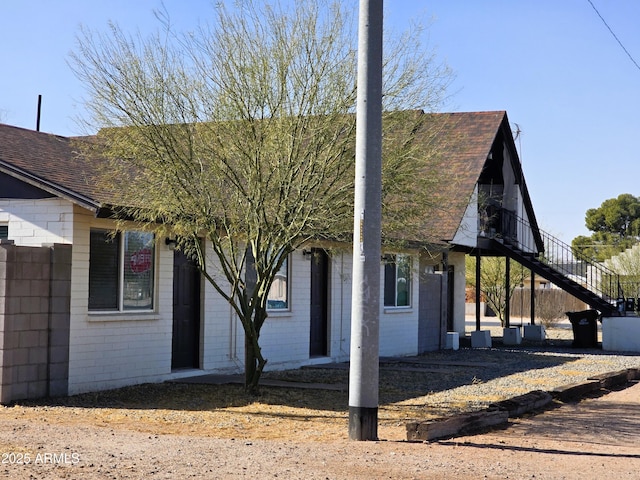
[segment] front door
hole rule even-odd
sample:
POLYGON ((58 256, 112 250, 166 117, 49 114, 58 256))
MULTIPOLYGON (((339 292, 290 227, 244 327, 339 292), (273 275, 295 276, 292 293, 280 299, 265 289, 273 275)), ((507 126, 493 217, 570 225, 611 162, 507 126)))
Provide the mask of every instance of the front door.
POLYGON ((311 296, 310 319, 310 356, 326 356, 328 353, 328 267, 328 256, 325 250, 321 249, 312 249, 311 254, 311 296))
POLYGON ((172 369, 189 368, 199 368, 200 310, 200 274, 195 264, 181 252, 175 250, 174 254, 173 279, 173 328, 172 351, 172 369))

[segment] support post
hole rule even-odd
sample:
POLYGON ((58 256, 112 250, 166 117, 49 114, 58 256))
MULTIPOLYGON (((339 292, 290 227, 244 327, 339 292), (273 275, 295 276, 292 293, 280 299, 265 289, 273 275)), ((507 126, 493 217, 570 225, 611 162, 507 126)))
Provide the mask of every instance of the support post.
POLYGON ((381 230, 382 101, 382 46, 383 0, 360 0, 359 17, 357 96, 356 123, 356 163, 354 211, 353 266, 349 394, 349 439, 354 440, 377 440, 379 371, 379 341, 381 230))
POLYGON ((505 304, 504 317, 505 327, 508 328, 510 327, 510 271, 511 267, 510 262, 510 257, 506 257, 505 268, 505 304))
POLYGON ((476 312, 476 329, 478 332, 481 328, 481 284, 480 286, 481 278, 481 254, 479 251, 476 257, 476 269, 475 273, 476 277, 476 290, 475 294, 476 312))
POLYGON ((530 297, 530 321, 531 325, 535 325, 535 274, 533 270, 531 270, 530 297))

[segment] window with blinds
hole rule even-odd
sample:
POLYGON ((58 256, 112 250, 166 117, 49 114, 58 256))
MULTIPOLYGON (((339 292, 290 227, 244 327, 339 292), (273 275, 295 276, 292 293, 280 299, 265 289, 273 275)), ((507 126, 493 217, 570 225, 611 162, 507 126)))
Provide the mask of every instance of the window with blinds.
POLYGON ((89 298, 89 311, 153 310, 153 303, 155 258, 155 241, 153 233, 131 231, 116 233, 105 230, 92 229, 90 233, 89 298))

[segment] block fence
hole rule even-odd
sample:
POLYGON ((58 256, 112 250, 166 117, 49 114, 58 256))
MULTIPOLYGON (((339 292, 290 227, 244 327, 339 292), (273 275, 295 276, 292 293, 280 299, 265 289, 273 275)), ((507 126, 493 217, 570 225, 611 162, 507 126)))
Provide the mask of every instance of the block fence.
POLYGON ((39 247, 15 246, 12 241, 1 240, 0 245, 0 404, 6 404, 16 400, 39 398, 49 396, 63 396, 68 394, 71 264, 71 245, 57 244, 39 247))

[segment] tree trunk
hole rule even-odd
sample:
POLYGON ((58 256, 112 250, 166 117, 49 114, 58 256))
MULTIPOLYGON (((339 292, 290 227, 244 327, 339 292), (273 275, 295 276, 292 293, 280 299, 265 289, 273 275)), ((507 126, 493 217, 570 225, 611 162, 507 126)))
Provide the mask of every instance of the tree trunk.
POLYGON ((259 383, 266 361, 261 355, 259 351, 257 353, 256 351, 254 342, 245 336, 245 388, 247 392, 252 395, 256 395, 259 394, 259 383))
POLYGON ((259 394, 259 383, 264 367, 268 361, 262 356, 258 341, 259 337, 259 331, 256 326, 256 338, 252 338, 253 334, 245 329, 245 389, 249 394, 254 395, 259 394))

